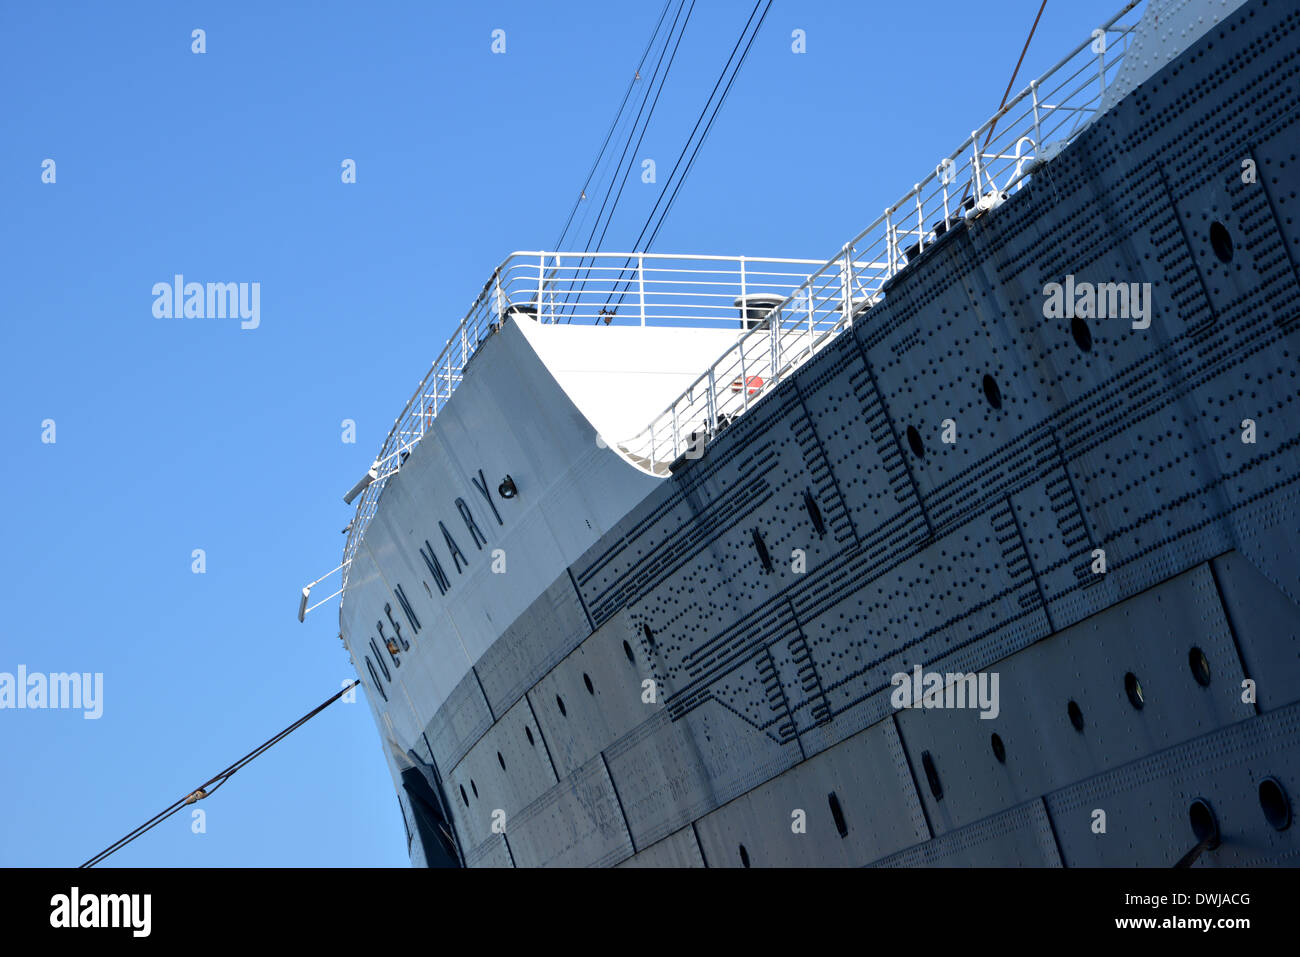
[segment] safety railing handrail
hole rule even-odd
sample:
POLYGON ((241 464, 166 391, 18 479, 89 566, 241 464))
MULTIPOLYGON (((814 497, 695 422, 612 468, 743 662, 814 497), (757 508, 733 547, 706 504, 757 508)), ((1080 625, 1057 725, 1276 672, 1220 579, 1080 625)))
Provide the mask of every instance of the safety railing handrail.
POLYGON ((1134 23, 1120 23, 1145 0, 1132 0, 1061 60, 1009 100, 918 183, 851 240, 769 313, 763 325, 744 334, 641 432, 615 444, 631 461, 652 474, 666 475, 677 461, 700 456, 707 441, 776 387, 789 374, 882 300, 890 281, 948 234, 1000 205, 1062 147, 1084 130, 1103 102, 1108 85, 1122 61, 1134 23), (1117 35, 1121 41, 1117 50, 1109 42, 1117 35))
POLYGON ((882 299, 890 280, 967 221, 993 210, 1091 122, 1126 51, 1132 25, 1119 22, 1146 0, 1129 0, 1122 10, 990 117, 926 176, 827 261, 629 252, 515 252, 498 266, 395 421, 373 465, 349 529, 344 551, 344 588, 354 554, 375 510, 386 479, 397 471, 454 392, 479 345, 513 313, 541 322, 696 325, 722 322, 751 327, 639 434, 615 444, 630 461, 652 474, 665 475, 679 459, 701 453, 703 443, 752 406, 882 299), (760 320, 739 303, 757 294, 771 297, 760 320), (1108 45, 1115 34, 1123 43, 1116 52, 1108 45), (682 277, 713 275, 713 280, 682 277))
POLYGON ((395 473, 425 434, 460 383, 466 366, 481 343, 513 313, 544 323, 578 323, 632 325, 720 326, 734 329, 744 325, 742 300, 757 294, 783 298, 808 277, 810 270, 823 264, 821 259, 806 259, 653 253, 520 251, 511 254, 494 270, 456 329, 395 420, 367 476, 344 549, 344 587, 352 558, 375 510, 386 480, 395 473))

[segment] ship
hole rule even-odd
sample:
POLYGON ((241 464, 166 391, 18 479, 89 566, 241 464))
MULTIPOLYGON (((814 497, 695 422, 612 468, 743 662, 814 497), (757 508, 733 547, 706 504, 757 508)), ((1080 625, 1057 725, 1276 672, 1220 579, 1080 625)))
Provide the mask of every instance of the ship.
POLYGON ((1004 105, 828 260, 598 251, 515 252, 494 270, 346 501, 356 505, 341 563, 340 636, 372 711, 416 866, 1024 867, 1288 865, 1300 860, 1291 802, 1300 788, 1300 199, 1300 8, 1279 0, 1133 1, 1004 105))

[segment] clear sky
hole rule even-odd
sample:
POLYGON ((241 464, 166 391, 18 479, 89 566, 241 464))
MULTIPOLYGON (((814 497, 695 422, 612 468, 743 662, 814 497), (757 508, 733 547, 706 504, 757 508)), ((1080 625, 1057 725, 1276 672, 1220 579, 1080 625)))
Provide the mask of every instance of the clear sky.
MULTIPOLYGON (((0 260, 5 290, 0 333, 0 486, 9 509, 0 565, 0 671, 103 673, 103 716, 87 721, 80 711, 0 710, 0 865, 77 865, 305 713, 354 676, 339 639, 335 602, 296 622, 298 589, 338 563, 351 511, 340 498, 365 470, 403 404, 495 266, 513 249, 552 249, 663 5, 660 0, 457 3, 231 2, 7 3, 0 7, 0 260), (153 286, 179 273, 194 282, 260 282, 260 326, 241 330, 239 321, 155 318, 153 286), (192 53, 192 30, 205 30, 206 53, 192 53), (356 421, 356 444, 343 443, 343 419, 356 421), (343 160, 356 161, 356 183, 342 183, 343 160), (495 29, 505 30, 506 53, 491 52, 495 29), (194 549, 205 550, 206 572, 193 572, 194 549), (54 159, 54 183, 42 182, 44 160, 54 159)), ((827 259, 996 110, 1040 0, 777 2, 655 246, 655 251, 827 259), (806 31, 806 54, 791 52, 793 30, 806 31)), ((182 812, 110 859, 117 866, 406 865, 405 833, 371 716, 362 703, 337 704, 256 761, 205 802, 205 834, 182 812)), ((603 249, 629 249, 753 5, 751 0, 699 0, 603 249), (641 159, 656 159, 661 183, 640 182, 641 159)), ((1050 0, 1015 89, 1054 63, 1123 5, 1123 0, 1050 0)))

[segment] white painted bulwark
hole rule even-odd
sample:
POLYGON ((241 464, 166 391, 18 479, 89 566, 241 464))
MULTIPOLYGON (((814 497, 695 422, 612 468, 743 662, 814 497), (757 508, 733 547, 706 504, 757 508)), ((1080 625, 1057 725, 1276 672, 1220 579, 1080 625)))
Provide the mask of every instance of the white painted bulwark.
POLYGON ((640 431, 655 416, 664 410, 699 377, 704 369, 737 342, 742 330, 691 328, 592 326, 527 323, 520 326, 529 342, 569 398, 610 444, 640 431))
POLYGON ((556 578, 661 481, 638 470, 597 441, 597 435, 630 433, 661 409, 737 338, 738 330, 545 325, 513 317, 481 346, 466 368, 464 380, 400 470, 389 478, 354 559, 340 613, 341 632, 385 737, 384 713, 391 719, 398 754, 414 746, 439 707, 488 648, 556 578), (504 499, 497 489, 508 474, 518 489, 517 497, 504 499), (447 579, 445 595, 422 552, 431 556, 447 579), (399 588, 420 626, 417 632, 400 604, 399 588), (384 641, 397 641, 397 666, 384 641), (388 701, 374 688, 376 675, 388 701))

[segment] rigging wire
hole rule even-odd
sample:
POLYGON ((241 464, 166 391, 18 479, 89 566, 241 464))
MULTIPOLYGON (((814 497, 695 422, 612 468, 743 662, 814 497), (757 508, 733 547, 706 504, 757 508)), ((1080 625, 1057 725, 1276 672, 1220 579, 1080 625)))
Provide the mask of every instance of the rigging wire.
MULTIPOLYGON (((692 129, 632 248, 636 250, 649 251, 700 151, 722 106, 725 101, 770 10, 773 0, 768 0, 756 26, 750 31, 763 0, 757 0, 692 129), (674 183, 674 179, 706 115, 720 87, 723 93, 718 99, 680 177, 674 183), (640 243, 653 222, 654 229, 644 247, 640 243), (656 214, 666 194, 669 200, 656 220, 656 214), (743 42, 745 46, 738 60, 736 56, 743 42)), ((618 305, 622 305, 632 279, 621 280, 622 288, 617 295, 618 305)), ((615 312, 618 306, 612 304, 616 294, 612 290, 602 312, 615 312)), ((620 271, 621 276, 630 268, 632 261, 629 257, 620 271)))
POLYGON ((185 796, 82 864, 79 868, 90 868, 127 845, 183 808, 215 793, 230 777, 260 755, 361 683, 359 679, 355 680, 308 713, 185 796))
MULTIPOLYGON (((613 218, 613 214, 635 164, 635 160, 625 170, 623 179, 611 211, 595 247, 588 247, 598 249, 603 243, 605 236, 613 218)), ((664 77, 665 81, 675 59, 680 42, 688 24, 695 5, 695 0, 691 0, 691 5, 687 12, 686 19, 683 23, 682 30, 678 34, 664 77)), ((657 105, 664 86, 662 81, 651 105, 651 109, 646 122, 642 127, 636 146, 633 151, 634 156, 639 150, 655 108, 657 105)))
MULTIPOLYGON (((677 30, 677 26, 686 0, 679 0, 676 13, 663 47, 660 51, 650 81, 647 85, 631 129, 615 169, 621 168, 632 145, 632 136, 641 122, 641 118, 650 99, 651 91, 659 80, 664 58, 668 51, 668 41, 677 30)), ((607 207, 614 190, 614 178, 612 177, 605 191, 605 195, 585 246, 588 249, 607 207)))
MULTIPOLYGON (((665 207, 660 215, 655 227, 642 251, 649 251, 682 185, 693 167, 696 157, 708 136, 713 124, 733 85, 756 37, 761 28, 772 5, 773 0, 767 0, 763 13, 749 38, 745 48, 730 75, 721 95, 718 100, 681 176, 676 183, 665 207)), ((760 0, 756 4, 728 60, 729 65, 744 38, 762 1, 760 0)), ((726 66, 724 70, 710 95, 691 134, 692 138, 703 117, 704 113, 726 74, 726 66)), ((635 249, 641 249, 640 244, 659 204, 657 200, 655 205, 646 224, 633 247, 635 249)), ((669 176, 670 183, 691 141, 688 137, 687 145, 679 156, 678 160, 669 176)), ((661 200, 668 186, 666 182, 664 191, 661 191, 661 200)))
MULTIPOLYGON (((1046 6, 1047 0, 1042 0, 1040 8, 1031 28, 998 109, 999 114, 1005 106, 1024 60, 1026 54, 1046 6)), ((991 139, 997 121, 995 120, 989 126, 981 152, 986 149, 991 139)), ((968 181, 963 197, 963 202, 970 191, 971 183, 968 181)), ((1037 146, 1041 148, 1042 143, 1037 146)))
POLYGON ((636 84, 641 79, 640 72, 654 44, 672 1, 665 0, 662 10, 634 72, 634 77, 630 80, 622 101, 612 121, 580 192, 579 196, 575 201, 562 231, 553 248, 562 250, 564 240, 590 185, 623 114, 625 108, 636 84))
MULTIPOLYGON (((660 72, 663 65, 664 57, 668 52, 668 40, 660 51, 653 74, 643 97, 630 133, 619 159, 616 169, 622 167, 632 146, 632 135, 641 123, 641 118, 650 99, 651 90, 655 89, 658 80, 658 92, 662 91, 690 17, 690 11, 679 32, 677 28, 686 0, 679 0, 673 23, 668 33, 669 40, 677 32, 677 38, 667 67, 660 78, 660 72)), ((611 179, 597 216, 585 245, 585 250, 591 250, 596 231, 605 215, 605 211, 614 192, 615 180, 611 179)), ((575 270, 575 281, 571 287, 564 295, 561 308, 567 307, 570 303, 570 298, 576 296, 579 301, 590 275, 593 263, 589 263, 581 280, 577 280, 575 270)), ((606 231, 613 217, 622 194, 621 186, 605 223, 606 231)), ((646 117, 645 124, 641 128, 642 139, 653 115, 654 109, 658 102, 658 93, 656 93, 650 112, 646 117)), ((623 179, 624 185, 635 161, 635 157, 629 163, 623 179)), ((693 10, 695 0, 691 0, 691 10, 693 10)), ((637 144, 638 148, 641 142, 639 138, 637 144)))

